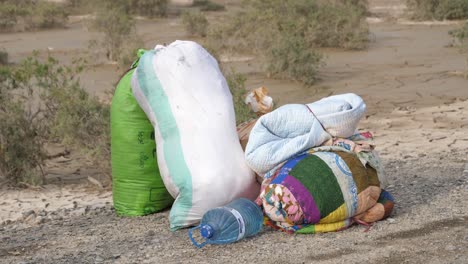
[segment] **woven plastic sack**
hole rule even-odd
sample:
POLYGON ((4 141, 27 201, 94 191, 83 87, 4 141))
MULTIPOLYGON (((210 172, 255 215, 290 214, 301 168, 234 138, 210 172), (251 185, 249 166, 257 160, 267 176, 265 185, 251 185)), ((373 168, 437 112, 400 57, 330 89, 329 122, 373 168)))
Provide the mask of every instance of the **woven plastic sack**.
POLYGON ((173 199, 167 191, 163 183, 157 166, 156 153, 156 148, 154 136, 154 129, 150 122, 134 98, 131 89, 130 82, 134 69, 132 69, 124 75, 118 84, 112 101, 111 112, 111 152, 113 187, 113 196, 114 206, 117 214, 124 216, 135 216, 151 214, 166 208, 172 204, 173 199))
POLYGON ((155 128, 158 162, 163 180, 168 190, 176 199, 170 213, 170 226, 172 230, 197 224, 201 219, 204 213, 210 209, 227 204, 238 197, 254 199, 260 191, 253 172, 246 164, 236 130, 233 102, 229 89, 215 59, 197 43, 188 41, 177 41, 167 46, 158 46, 153 50, 145 53, 141 58, 140 63, 132 79, 132 86, 135 97, 155 128))

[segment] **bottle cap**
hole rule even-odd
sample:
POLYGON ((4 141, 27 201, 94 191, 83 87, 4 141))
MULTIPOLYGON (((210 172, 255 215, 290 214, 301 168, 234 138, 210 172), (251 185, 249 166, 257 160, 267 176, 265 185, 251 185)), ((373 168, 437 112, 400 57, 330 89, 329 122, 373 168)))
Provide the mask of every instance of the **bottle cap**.
POLYGON ((200 234, 201 232, 202 237, 207 238, 209 238, 213 236, 214 231, 212 227, 210 225, 206 224, 204 225, 202 225, 200 229, 200 234))

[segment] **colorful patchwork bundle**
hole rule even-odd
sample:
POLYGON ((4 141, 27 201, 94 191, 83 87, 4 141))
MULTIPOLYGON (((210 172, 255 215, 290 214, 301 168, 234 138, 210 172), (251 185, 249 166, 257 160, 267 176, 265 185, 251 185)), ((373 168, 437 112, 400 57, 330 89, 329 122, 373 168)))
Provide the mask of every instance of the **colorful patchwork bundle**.
POLYGON ((356 154, 344 148, 335 146, 313 148, 289 160, 273 171, 264 181, 258 203, 262 204, 270 226, 276 227, 287 232, 310 233, 336 231, 346 228, 355 222, 362 223, 371 223, 387 217, 392 212, 394 200, 389 193, 381 189, 377 171, 368 164, 364 165, 356 154))

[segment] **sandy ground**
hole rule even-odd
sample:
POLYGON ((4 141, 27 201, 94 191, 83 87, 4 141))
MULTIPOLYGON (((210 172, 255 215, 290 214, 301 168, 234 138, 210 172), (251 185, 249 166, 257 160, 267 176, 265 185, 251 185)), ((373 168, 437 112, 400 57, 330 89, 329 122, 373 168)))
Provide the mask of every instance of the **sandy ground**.
MULTIPOLYGON (((326 50, 327 64, 320 72, 321 81, 308 89, 294 82, 267 78, 251 58, 230 59, 230 65, 248 75, 248 88, 254 88, 263 85, 269 88, 271 95, 279 104, 312 102, 327 95, 352 92, 362 95, 368 106, 367 117, 361 121, 360 128, 374 133, 390 185, 389 189, 397 201, 395 210, 390 219, 376 223, 368 233, 358 225, 342 232, 311 235, 289 235, 266 228, 260 235, 234 244, 222 246, 208 246, 201 250, 191 245, 186 230, 169 232, 168 211, 144 217, 122 218, 116 216, 112 207, 112 196, 106 184, 100 182, 99 173, 82 167, 83 162, 67 155, 52 160, 48 166, 49 184, 40 189, 14 190, 0 189, 0 263, 363 263, 468 263, 468 201, 468 81, 460 74, 465 70, 466 61, 451 44, 451 40, 447 32, 457 26, 453 23, 411 23, 404 19, 405 7, 399 0, 370 0, 372 16, 369 20, 372 40, 367 50, 356 52, 326 50)), ((79 22, 73 22, 69 29, 30 33, 0 34, 0 45, 8 50, 13 60, 24 58, 33 47, 42 50, 49 49, 54 55, 66 60, 83 52, 92 36, 79 22)), ((148 46, 177 39, 187 38, 178 19, 139 21, 138 32, 148 34, 143 38, 148 46)), ((120 73, 115 66, 99 61, 93 71, 86 74, 83 79, 88 90, 100 96, 115 83, 120 73)))

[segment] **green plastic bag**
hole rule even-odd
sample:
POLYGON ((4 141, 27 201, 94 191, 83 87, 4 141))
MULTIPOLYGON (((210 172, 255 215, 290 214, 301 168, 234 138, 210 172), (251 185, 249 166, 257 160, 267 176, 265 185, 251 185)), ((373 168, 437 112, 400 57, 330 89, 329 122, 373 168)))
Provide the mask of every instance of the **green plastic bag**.
POLYGON ((121 79, 118 84, 112 101, 111 110, 111 154, 113 185, 113 200, 115 209, 118 215, 125 216, 137 216, 151 214, 162 210, 173 204, 173 199, 166 189, 161 178, 157 164, 156 151, 156 146, 154 134, 154 128, 134 98, 130 84, 132 75, 135 70, 137 62, 132 67, 121 79))

